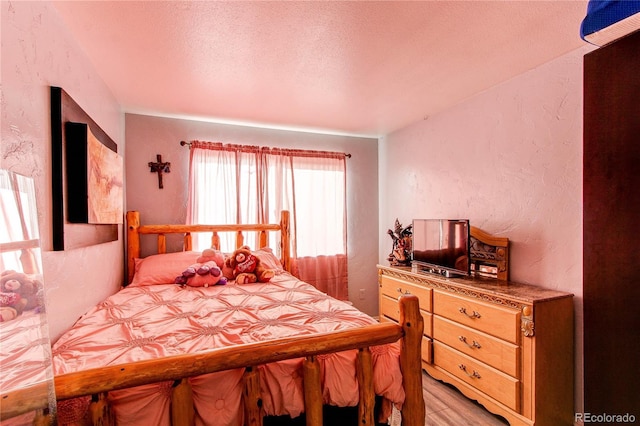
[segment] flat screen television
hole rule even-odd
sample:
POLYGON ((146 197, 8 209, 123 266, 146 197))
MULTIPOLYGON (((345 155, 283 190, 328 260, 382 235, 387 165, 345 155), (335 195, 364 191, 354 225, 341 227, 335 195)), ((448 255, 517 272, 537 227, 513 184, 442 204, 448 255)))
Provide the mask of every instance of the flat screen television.
POLYGON ((463 219, 414 219, 412 226, 412 267, 419 272, 426 272, 435 273, 447 276, 460 275, 470 275, 470 231, 469 220, 463 219))

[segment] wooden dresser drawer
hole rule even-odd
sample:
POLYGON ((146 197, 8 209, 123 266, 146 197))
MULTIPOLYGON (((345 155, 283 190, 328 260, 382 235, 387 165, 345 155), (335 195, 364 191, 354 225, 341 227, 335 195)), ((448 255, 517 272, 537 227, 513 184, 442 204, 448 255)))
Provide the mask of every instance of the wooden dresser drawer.
POLYGON ((434 364, 442 368, 459 379, 467 383, 513 410, 519 410, 519 381, 516 379, 451 348, 438 341, 433 341, 433 348, 434 352, 433 359, 434 364))
POLYGON ((438 340, 459 351, 500 370, 516 378, 519 378, 519 362, 520 348, 516 345, 435 315, 433 318, 433 335, 434 339, 438 340))
POLYGON ((422 358, 423 362, 430 364, 433 362, 433 340, 425 336, 423 336, 421 348, 422 358))
POLYGON ((395 299, 402 294, 409 293, 418 297, 419 301, 420 309, 424 311, 432 312, 432 294, 433 292, 431 288, 421 286, 413 284, 407 281, 387 276, 382 276, 380 280, 380 293, 395 299))
POLYGON ((513 343, 519 343, 520 325, 520 311, 518 310, 482 302, 478 300, 436 290, 433 296, 433 312, 438 315, 513 343))
MULTIPOLYGON (((380 305, 379 309, 380 313, 380 321, 388 320, 392 320, 397 323, 400 318, 399 303, 398 305, 397 297, 393 298, 386 295, 380 296, 380 305)), ((432 314, 421 309, 419 310, 423 318, 424 326, 423 334, 427 336, 432 336, 432 314)))

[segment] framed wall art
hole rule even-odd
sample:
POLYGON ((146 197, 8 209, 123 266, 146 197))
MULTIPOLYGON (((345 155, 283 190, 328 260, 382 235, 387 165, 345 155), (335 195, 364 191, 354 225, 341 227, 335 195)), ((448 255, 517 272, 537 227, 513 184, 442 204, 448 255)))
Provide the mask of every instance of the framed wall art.
POLYGON ((64 250, 98 244, 118 240, 118 228, 123 222, 123 159, 117 152, 117 145, 62 88, 51 86, 52 163, 53 250, 64 250))

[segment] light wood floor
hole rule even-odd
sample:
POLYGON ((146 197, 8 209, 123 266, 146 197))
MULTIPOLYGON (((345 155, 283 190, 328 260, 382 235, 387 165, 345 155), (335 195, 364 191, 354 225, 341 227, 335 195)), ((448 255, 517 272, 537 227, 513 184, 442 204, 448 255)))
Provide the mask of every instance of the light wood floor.
POLYGON ((425 401, 426 413, 425 425, 432 426, 500 426, 509 425, 506 420, 489 412, 483 407, 474 401, 467 398, 455 388, 442 382, 436 380, 423 372, 423 393, 425 401))
MULTIPOLYGON (((505 420, 489 412, 477 403, 467 398, 451 386, 435 380, 423 372, 423 393, 426 409, 425 426, 504 426, 509 424, 505 420)), ((339 411, 324 411, 324 425, 339 426, 348 426, 358 424, 357 407, 336 409, 339 411), (346 414, 344 410, 349 410, 346 414)), ((305 418, 304 414, 293 419, 287 416, 271 417, 265 417, 264 426, 305 426, 305 418)), ((325 405, 325 410, 329 409, 325 405)), ((382 423, 377 425, 384 426, 382 423)))

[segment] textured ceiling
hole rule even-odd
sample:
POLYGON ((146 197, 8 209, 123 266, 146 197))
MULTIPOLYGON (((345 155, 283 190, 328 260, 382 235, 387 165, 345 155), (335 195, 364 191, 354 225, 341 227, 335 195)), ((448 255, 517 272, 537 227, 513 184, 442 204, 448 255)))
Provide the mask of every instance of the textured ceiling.
POLYGON ((578 28, 586 10, 586 1, 452 1, 406 2, 330 1, 313 2, 157 1, 87 1, 53 2, 69 29, 126 112, 201 119, 372 136, 382 136, 442 110, 474 94, 553 59, 583 45, 578 28))

